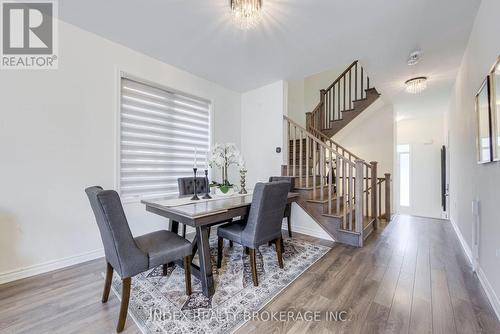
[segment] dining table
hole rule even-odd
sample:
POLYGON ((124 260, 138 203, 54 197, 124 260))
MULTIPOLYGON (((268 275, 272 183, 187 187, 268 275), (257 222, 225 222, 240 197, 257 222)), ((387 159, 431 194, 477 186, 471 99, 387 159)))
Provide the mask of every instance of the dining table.
MULTIPOLYGON (((199 265, 197 265, 191 261, 191 268, 192 274, 200 280, 203 294, 207 297, 211 297, 215 291, 209 240, 210 232, 210 228, 215 225, 228 222, 237 217, 244 217, 248 215, 252 201, 253 195, 250 190, 248 194, 237 194, 226 196, 214 196, 210 199, 192 200, 190 196, 173 199, 157 200, 141 200, 147 211, 169 219, 169 230, 177 234, 179 230, 179 223, 193 227, 196 233, 192 243, 192 261, 197 252, 199 265)), ((289 204, 298 200, 299 193, 288 193, 287 203, 289 204)), ((183 268, 182 260, 175 263, 183 268)))

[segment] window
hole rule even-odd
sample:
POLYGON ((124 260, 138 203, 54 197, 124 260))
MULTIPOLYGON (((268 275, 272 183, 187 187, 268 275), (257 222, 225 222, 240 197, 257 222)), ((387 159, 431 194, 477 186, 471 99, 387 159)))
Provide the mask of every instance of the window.
POLYGON ((121 77, 120 133, 120 195, 124 201, 130 201, 144 199, 172 197, 178 194, 177 177, 192 176, 196 151, 199 169, 205 168, 199 163, 204 161, 210 147, 210 101, 171 91, 131 79, 121 77))
POLYGON ((397 149, 399 166, 399 202, 400 206, 405 207, 410 207, 410 146, 406 144, 404 145, 397 145, 397 149))

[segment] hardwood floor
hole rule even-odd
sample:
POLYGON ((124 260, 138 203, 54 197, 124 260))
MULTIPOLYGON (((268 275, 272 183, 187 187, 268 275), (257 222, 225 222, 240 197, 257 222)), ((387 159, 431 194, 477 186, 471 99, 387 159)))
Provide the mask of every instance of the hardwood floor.
MULTIPOLYGON (((460 245, 449 222, 430 219, 402 216, 372 234, 362 249, 336 244, 330 252, 303 274, 283 292, 262 310, 269 311, 319 311, 322 315, 326 312, 347 311, 349 321, 292 322, 264 321, 249 321, 237 333, 380 333, 500 333, 500 325, 476 277, 471 271, 460 245)), ((119 310, 119 301, 112 293, 107 304, 100 304, 104 278, 100 275, 106 269, 104 260, 96 260, 69 268, 6 284, 0 286, 0 333, 114 333, 119 310)), ((140 333, 130 316, 127 321, 124 333, 140 333)), ((328 242, 295 233, 293 236, 324 244, 328 242)))

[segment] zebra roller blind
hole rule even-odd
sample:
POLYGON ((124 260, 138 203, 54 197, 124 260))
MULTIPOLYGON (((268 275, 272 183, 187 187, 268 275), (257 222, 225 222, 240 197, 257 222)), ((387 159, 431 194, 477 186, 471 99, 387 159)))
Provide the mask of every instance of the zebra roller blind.
POLYGON ((171 197, 178 194, 177 177, 192 176, 196 151, 199 170, 204 168, 204 162, 210 146, 210 101, 167 90, 127 78, 121 78, 120 138, 120 193, 123 200, 128 201, 157 198, 171 197))

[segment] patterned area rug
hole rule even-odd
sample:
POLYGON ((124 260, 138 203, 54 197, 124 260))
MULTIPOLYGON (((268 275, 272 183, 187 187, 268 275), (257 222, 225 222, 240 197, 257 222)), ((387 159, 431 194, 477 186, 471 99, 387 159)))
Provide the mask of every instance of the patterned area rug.
MULTIPOLYGON (((284 269, 279 268, 274 246, 261 246, 257 255, 257 265, 259 281, 259 287, 253 287, 249 258, 244 252, 242 247, 236 244, 231 248, 225 243, 223 260, 221 269, 216 268, 217 238, 213 236, 210 240, 215 288, 215 293, 210 299, 201 294, 201 282, 193 276, 192 282, 193 294, 189 297, 185 295, 184 270, 177 266, 170 268, 166 276, 162 276, 162 268, 158 267, 133 278, 129 309, 129 313, 143 333, 232 333, 247 321, 251 313, 258 311, 313 264, 328 252, 331 248, 296 239, 284 239, 284 269)), ((117 291, 121 291, 121 280, 115 275, 113 279, 113 291, 119 296, 117 291)), ((197 256, 193 261, 197 263, 197 256)))

